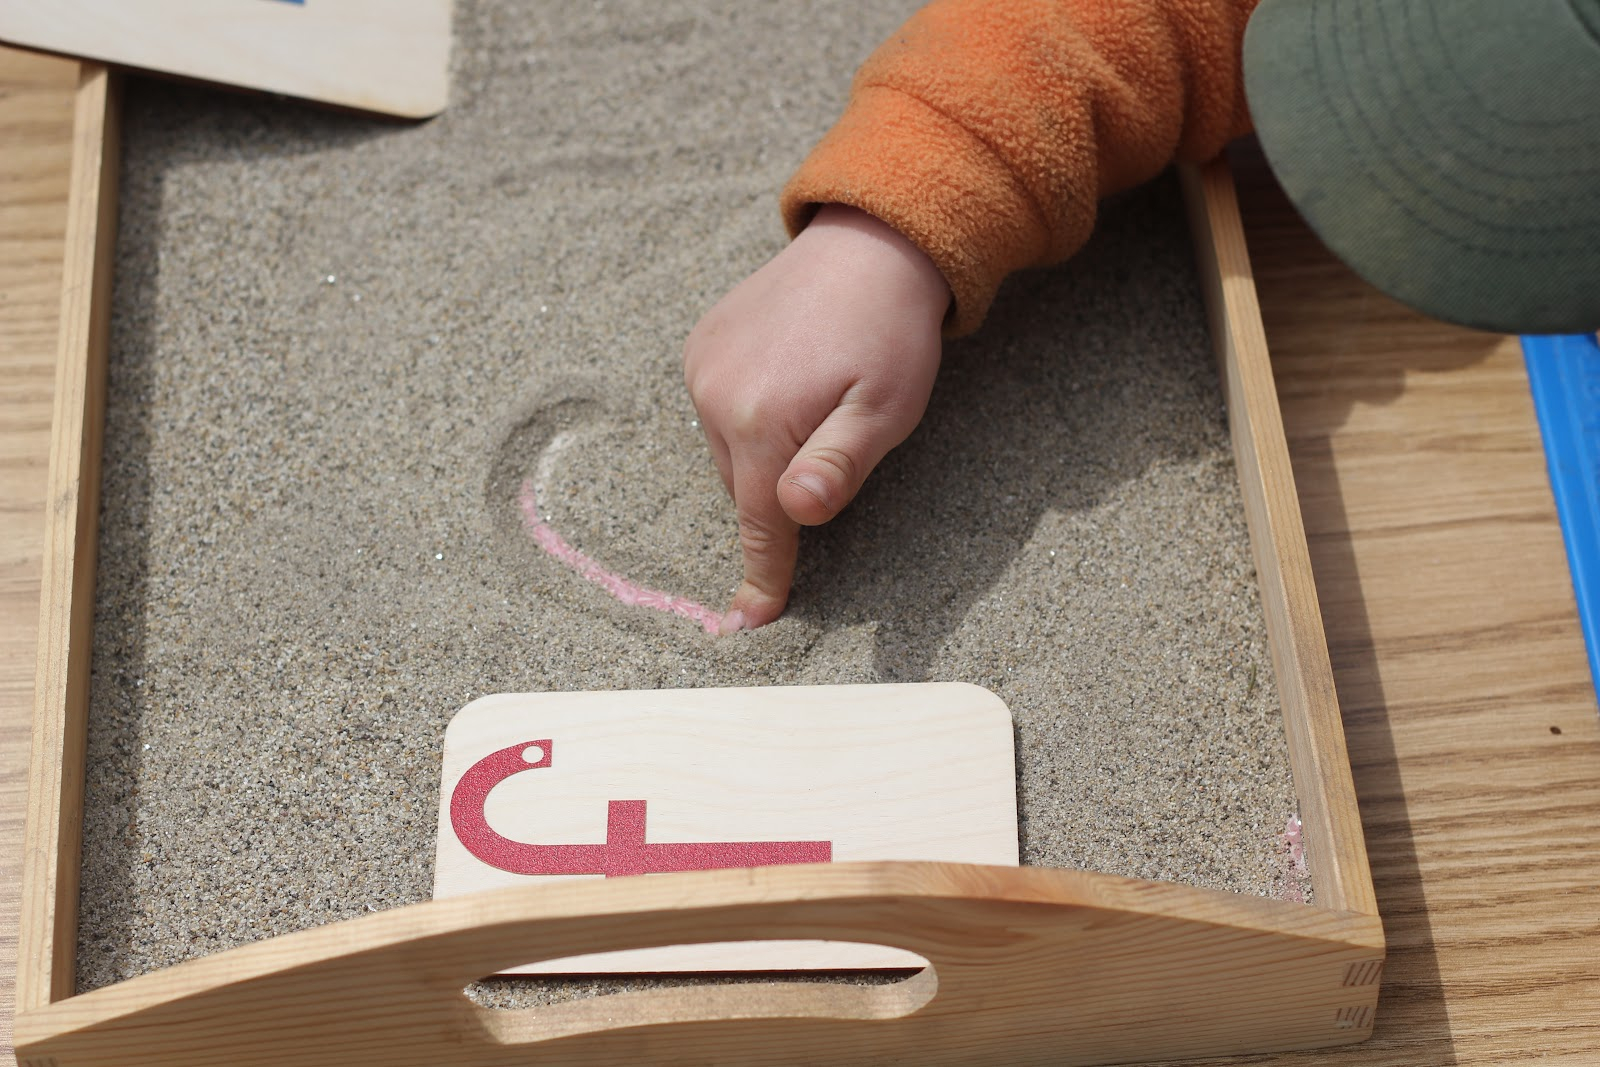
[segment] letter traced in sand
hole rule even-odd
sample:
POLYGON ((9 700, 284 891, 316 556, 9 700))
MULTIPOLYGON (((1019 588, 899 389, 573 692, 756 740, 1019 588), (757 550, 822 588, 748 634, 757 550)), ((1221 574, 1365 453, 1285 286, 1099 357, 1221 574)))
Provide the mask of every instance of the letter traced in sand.
POLYGON ((605 844, 534 844, 515 841, 498 834, 488 823, 484 810, 490 790, 518 772, 552 766, 552 740, 542 739, 516 744, 491 753, 469 768, 455 787, 450 800, 451 823, 456 836, 474 857, 494 867, 522 875, 596 875, 613 876, 831 861, 833 845, 828 841, 729 841, 646 843, 646 800, 609 801, 605 844))
POLYGON ((539 464, 539 482, 524 481, 519 496, 519 503, 527 530, 536 543, 551 557, 588 580, 600 586, 622 603, 661 611, 695 621, 708 633, 717 634, 720 614, 696 602, 642 586, 607 569, 571 545, 541 517, 539 486, 546 481, 553 457, 573 441, 571 435, 562 432, 552 440, 539 464))

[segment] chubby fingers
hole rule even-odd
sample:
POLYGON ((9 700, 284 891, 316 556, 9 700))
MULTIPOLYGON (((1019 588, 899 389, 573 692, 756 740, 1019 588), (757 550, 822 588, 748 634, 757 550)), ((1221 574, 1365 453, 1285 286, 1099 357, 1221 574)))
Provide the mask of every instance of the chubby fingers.
POLYGON ((757 444, 741 446, 730 443, 733 488, 744 574, 718 630, 723 634, 757 628, 777 619, 787 603, 792 585, 798 550, 798 524, 784 511, 775 489, 788 461, 788 456, 757 444))
POLYGON ((914 429, 926 405, 926 394, 920 395, 921 404, 884 407, 865 403, 858 388, 849 392, 811 435, 780 476, 775 491, 786 515, 800 525, 817 525, 830 521, 853 499, 877 464, 914 429))

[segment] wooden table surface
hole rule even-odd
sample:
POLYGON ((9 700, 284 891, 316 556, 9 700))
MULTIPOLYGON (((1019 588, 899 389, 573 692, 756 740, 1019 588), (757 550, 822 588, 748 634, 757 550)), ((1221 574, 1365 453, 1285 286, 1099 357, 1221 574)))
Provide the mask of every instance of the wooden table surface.
MULTIPOLYGON (((1248 152, 1241 159, 1242 198, 1348 737, 1379 902, 1391 946, 1374 1037, 1360 1047, 1245 1059, 1251 1063, 1404 1067, 1522 1063, 1596 1065, 1600 1057, 1600 728, 1520 353, 1516 341, 1428 323, 1375 294, 1325 254, 1248 152)), ((72 65, 0 49, 0 699, 0 1062, 8 1062, 23 810, 71 112, 72 65)))
POLYGON ((11 1025, 21 864, 21 846, 44 534, 44 493, 49 454, 57 323, 59 314, 76 64, 0 49, 0 1065, 12 1063, 11 1025))

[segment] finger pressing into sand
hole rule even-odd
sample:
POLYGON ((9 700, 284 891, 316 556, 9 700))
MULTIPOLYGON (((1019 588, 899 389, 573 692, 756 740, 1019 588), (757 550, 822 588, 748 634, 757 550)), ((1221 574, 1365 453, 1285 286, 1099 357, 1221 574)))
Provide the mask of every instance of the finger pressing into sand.
POLYGON ((733 453, 735 495, 744 577, 718 629, 724 635, 765 625, 778 617, 788 601, 798 552, 798 524, 785 513, 776 493, 777 480, 787 466, 787 456, 752 450, 733 453))

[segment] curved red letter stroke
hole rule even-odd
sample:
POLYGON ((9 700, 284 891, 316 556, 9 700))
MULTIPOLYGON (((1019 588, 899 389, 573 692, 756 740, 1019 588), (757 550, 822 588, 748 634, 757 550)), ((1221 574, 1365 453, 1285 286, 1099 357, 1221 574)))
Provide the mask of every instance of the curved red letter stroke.
POLYGON ((502 836, 488 824, 484 810, 490 790, 516 773, 552 766, 552 740, 544 739, 525 742, 495 751, 470 767, 454 788, 450 803, 451 825, 460 842, 475 858, 497 869, 524 875, 596 875, 613 876, 831 861, 831 841, 814 841, 646 843, 646 800, 609 801, 606 843, 557 845, 523 843, 502 836), (543 753, 537 761, 529 762, 522 753, 535 746, 543 753))

